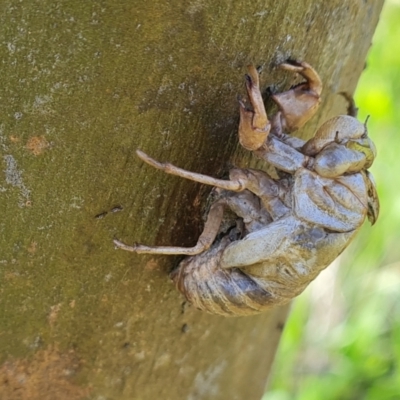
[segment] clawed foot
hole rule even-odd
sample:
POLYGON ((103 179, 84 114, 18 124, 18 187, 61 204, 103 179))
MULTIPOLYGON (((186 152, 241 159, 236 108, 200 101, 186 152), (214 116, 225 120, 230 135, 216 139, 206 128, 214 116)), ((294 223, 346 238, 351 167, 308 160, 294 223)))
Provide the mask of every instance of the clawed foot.
POLYGON ((271 130, 278 134, 281 132, 289 133, 298 129, 306 123, 315 113, 320 103, 320 96, 322 89, 322 83, 316 71, 308 64, 304 62, 294 61, 283 63, 278 66, 285 70, 299 74, 304 77, 306 81, 297 85, 285 92, 273 95, 272 98, 277 104, 280 110, 277 115, 272 118, 272 122, 268 120, 261 93, 259 83, 259 75, 257 70, 252 64, 248 68, 248 74, 245 75, 246 79, 246 89, 252 110, 248 109, 242 101, 239 101, 240 109, 239 140, 243 147, 249 150, 254 151, 262 147, 266 140, 271 130))
POLYGON ((253 110, 247 109, 243 102, 239 100, 240 108, 239 141, 243 147, 251 151, 256 150, 262 146, 266 140, 271 128, 271 125, 268 119, 259 86, 259 77, 257 69, 251 64, 248 68, 248 74, 245 75, 246 79, 246 87, 248 96, 253 110))
POLYGON ((295 131, 301 127, 314 115, 318 108, 320 103, 320 95, 322 91, 322 83, 318 74, 310 65, 304 62, 292 61, 293 62, 280 64, 281 69, 297 73, 304 77, 306 81, 295 86, 288 91, 278 94, 272 96, 272 98, 277 104, 280 110, 280 116, 281 130, 287 133, 295 131))

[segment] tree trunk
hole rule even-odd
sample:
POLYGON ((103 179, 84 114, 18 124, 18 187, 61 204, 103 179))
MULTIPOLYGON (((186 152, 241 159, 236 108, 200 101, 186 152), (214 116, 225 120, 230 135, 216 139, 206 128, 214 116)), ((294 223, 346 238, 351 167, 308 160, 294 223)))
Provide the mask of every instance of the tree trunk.
POLYGON ((160 161, 168 161, 190 170, 222 178, 231 164, 242 166, 254 164, 253 156, 239 148, 237 138, 238 116, 237 94, 244 94, 243 75, 249 63, 263 66, 262 88, 272 85, 279 91, 291 85, 293 76, 278 70, 275 65, 289 58, 307 61, 317 69, 324 83, 323 102, 319 114, 298 134, 308 138, 324 119, 346 111, 346 101, 338 94, 343 91, 352 94, 360 76, 383 1, 352 0, 340 1, 211 1, 152 1, 2 0, 0 29, 2 70, 0 140, 2 155, 0 249, 0 398, 9 400, 64 399, 130 400, 135 399, 260 399, 288 310, 287 306, 256 317, 226 318, 205 314, 187 305, 168 280, 167 273, 181 258, 175 257, 137 255, 113 249, 113 238, 147 244, 193 246, 202 228, 202 218, 210 188, 167 175, 144 164, 134 155, 138 147, 160 161))

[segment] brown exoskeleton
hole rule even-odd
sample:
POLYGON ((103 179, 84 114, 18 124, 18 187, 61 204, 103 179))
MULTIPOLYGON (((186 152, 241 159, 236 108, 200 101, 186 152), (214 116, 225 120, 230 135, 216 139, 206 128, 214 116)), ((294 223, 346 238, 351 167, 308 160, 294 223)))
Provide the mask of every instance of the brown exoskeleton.
POLYGON ((194 247, 151 247, 137 244, 129 246, 117 240, 113 241, 117 247, 138 253, 171 254, 189 254, 170 275, 178 288, 195 307, 212 313, 228 316, 252 315, 264 311, 272 306, 284 304, 302 292, 308 284, 346 248, 367 217, 373 225, 380 209, 373 179, 368 171, 376 155, 374 144, 368 137, 366 127, 353 116, 341 115, 328 120, 317 131, 314 137, 306 142, 287 135, 305 124, 315 113, 319 105, 322 83, 316 71, 305 62, 286 62, 280 68, 301 74, 306 81, 283 93, 271 96, 280 110, 270 121, 267 116, 261 95, 257 70, 251 65, 246 79, 246 86, 252 110, 240 102, 239 140, 243 147, 254 152, 258 157, 273 165, 279 172, 280 179, 273 179, 265 172, 253 169, 231 169, 229 180, 222 180, 184 170, 167 163, 160 163, 138 150, 137 154, 143 161, 165 172, 216 187, 218 197, 211 207, 202 233, 194 247), (236 226, 225 232, 219 232, 226 206, 237 215, 236 226))

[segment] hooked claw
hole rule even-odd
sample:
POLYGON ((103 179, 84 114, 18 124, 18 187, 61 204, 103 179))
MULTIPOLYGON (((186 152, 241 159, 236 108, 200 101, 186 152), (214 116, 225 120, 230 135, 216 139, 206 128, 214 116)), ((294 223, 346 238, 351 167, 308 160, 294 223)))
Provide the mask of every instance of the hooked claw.
POLYGON ((271 129, 271 125, 268 119, 262 97, 259 85, 259 75, 257 69, 251 64, 248 68, 248 74, 245 75, 247 93, 253 110, 247 109, 242 101, 239 100, 240 110, 239 139, 242 146, 251 151, 256 150, 263 145, 271 129))
POLYGON ((301 127, 314 115, 318 108, 321 100, 320 95, 322 91, 322 83, 318 74, 308 63, 296 61, 289 61, 291 62, 281 63, 279 67, 285 70, 298 73, 304 77, 306 81, 297 85, 285 92, 273 95, 272 98, 277 104, 281 112, 281 128, 286 132, 293 132, 301 127))

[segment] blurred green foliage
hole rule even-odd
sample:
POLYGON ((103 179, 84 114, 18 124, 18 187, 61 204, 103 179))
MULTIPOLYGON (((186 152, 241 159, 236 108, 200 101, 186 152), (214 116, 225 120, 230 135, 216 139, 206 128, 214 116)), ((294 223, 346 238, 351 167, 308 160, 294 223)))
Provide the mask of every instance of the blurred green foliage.
POLYGON ((368 130, 378 149, 378 156, 371 170, 377 183, 381 207, 380 218, 372 229, 367 222, 355 241, 334 266, 328 269, 294 302, 292 312, 284 332, 267 392, 262 400, 327 400, 340 399, 389 400, 400 399, 400 188, 400 1, 389 0, 385 4, 368 59, 367 66, 357 87, 356 98, 360 121, 370 115, 368 130))

